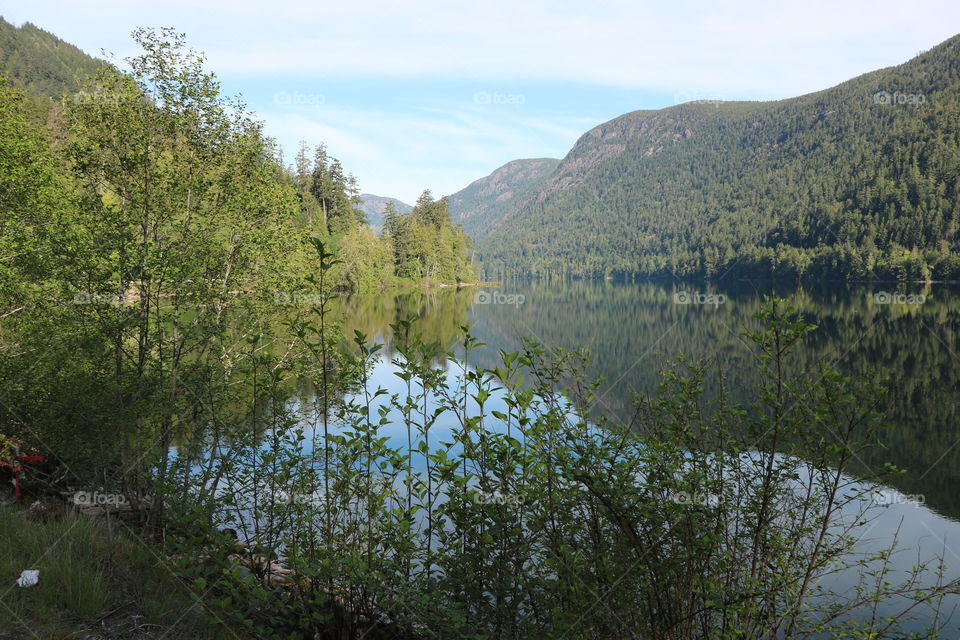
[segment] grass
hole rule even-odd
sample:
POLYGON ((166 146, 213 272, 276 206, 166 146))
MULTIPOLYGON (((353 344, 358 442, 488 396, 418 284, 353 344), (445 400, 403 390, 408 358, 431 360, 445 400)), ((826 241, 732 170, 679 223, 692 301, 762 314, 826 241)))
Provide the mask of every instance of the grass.
POLYGON ((14 507, 0 507, 0 638, 46 639, 89 638, 211 638, 225 637, 210 628, 211 617, 194 605, 189 591, 173 577, 153 548, 128 532, 121 523, 108 523, 104 519, 68 514, 42 521, 30 518, 25 510, 14 507), (39 584, 28 588, 17 587, 15 583, 21 572, 28 569, 39 569, 39 584))

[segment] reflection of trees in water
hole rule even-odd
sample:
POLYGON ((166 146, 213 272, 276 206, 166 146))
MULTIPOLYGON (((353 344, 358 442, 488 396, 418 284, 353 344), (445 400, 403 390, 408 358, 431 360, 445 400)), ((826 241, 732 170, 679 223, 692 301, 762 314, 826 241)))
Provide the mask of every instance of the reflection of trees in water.
MULTIPOLYGON (((821 367, 834 365, 849 375, 879 374, 891 393, 886 408, 890 417, 882 445, 862 455, 865 464, 876 465, 889 461, 910 471, 897 485, 904 493, 925 494, 930 505, 949 515, 960 516, 960 497, 953 488, 960 477, 960 452, 957 405, 960 400, 960 344, 958 340, 960 297, 954 289, 939 286, 923 290, 927 298, 923 305, 880 305, 873 295, 884 287, 832 284, 799 288, 785 285, 737 283, 721 284, 650 282, 632 285, 603 282, 575 282, 567 284, 507 284, 500 288, 503 293, 521 293, 526 297, 522 305, 490 304, 472 306, 473 292, 446 290, 365 296, 351 300, 344 326, 350 336, 354 326, 371 335, 378 333, 389 343, 389 323, 415 312, 424 337, 448 347, 455 342, 459 326, 469 320, 474 334, 488 345, 471 356, 477 366, 494 366, 498 350, 519 350, 523 337, 532 337, 548 348, 588 348, 592 356, 589 373, 606 377, 595 409, 625 419, 633 396, 655 391, 660 371, 682 353, 689 361, 710 360, 724 375, 731 395, 744 402, 754 399, 757 381, 752 356, 742 333, 759 327, 753 317, 762 304, 762 294, 786 296, 818 328, 799 351, 794 364, 814 379, 821 367), (717 305, 676 304, 673 295, 679 291, 722 294, 726 301, 717 305)), ((719 384, 715 375, 705 383, 708 398, 717 392, 719 384)))
MULTIPOLYGON (((393 348, 394 336, 390 324, 413 317, 417 318, 414 330, 421 334, 426 342, 437 342, 443 352, 455 347, 462 335, 460 327, 466 324, 468 311, 473 303, 475 291, 471 288, 446 288, 442 289, 413 289, 378 292, 364 292, 339 298, 336 311, 345 336, 348 341, 354 336, 354 331, 359 330, 372 340, 385 345, 385 355, 390 358, 395 352, 393 348)), ((438 362, 444 363, 446 358, 444 354, 438 362)), ((356 349, 351 341, 348 348, 356 349)))

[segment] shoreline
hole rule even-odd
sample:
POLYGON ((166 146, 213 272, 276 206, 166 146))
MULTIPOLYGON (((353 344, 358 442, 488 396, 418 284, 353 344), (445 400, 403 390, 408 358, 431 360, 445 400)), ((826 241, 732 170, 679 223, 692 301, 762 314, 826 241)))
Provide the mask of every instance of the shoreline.
POLYGON ((454 288, 458 289, 472 287, 480 287, 501 286, 503 282, 493 281, 478 281, 476 282, 442 283, 431 282, 417 283, 406 283, 382 284, 372 287, 368 287, 356 289, 334 289, 339 292, 352 293, 367 291, 385 291, 391 289, 441 289, 454 288))

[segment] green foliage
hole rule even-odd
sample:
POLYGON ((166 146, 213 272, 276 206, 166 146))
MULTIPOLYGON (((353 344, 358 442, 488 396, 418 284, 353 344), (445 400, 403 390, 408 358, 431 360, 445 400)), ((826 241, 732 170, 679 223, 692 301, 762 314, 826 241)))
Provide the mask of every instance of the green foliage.
POLYGON ((294 183, 300 202, 300 225, 318 237, 327 238, 343 264, 335 273, 340 286, 353 290, 391 285, 399 281, 435 283, 448 283, 474 280, 474 273, 468 261, 469 239, 459 227, 451 224, 446 200, 434 201, 428 190, 424 192, 413 211, 406 215, 398 213, 392 201, 387 203, 384 212, 384 229, 380 238, 367 224, 355 178, 345 174, 338 160, 329 157, 323 144, 317 147, 312 162, 307 158, 306 147, 302 145, 296 160, 294 183))
POLYGON ((374 288, 391 283, 394 279, 394 256, 388 243, 380 239, 369 226, 363 225, 355 228, 340 239, 338 255, 343 262, 340 272, 340 276, 352 290, 374 288))
POLYGON ((369 232, 356 205, 356 184, 320 146, 312 163, 302 149, 295 171, 286 171, 272 141, 242 104, 223 96, 201 55, 187 48, 182 35, 169 29, 135 31, 142 53, 128 60, 129 75, 104 64, 82 85, 83 99, 63 98, 52 135, 31 120, 29 99, 19 90, 0 84, 0 354, 0 375, 4 399, 0 419, 15 435, 55 456, 72 481, 85 484, 100 467, 111 469, 111 477, 99 479, 142 495, 153 482, 145 473, 159 457, 161 470, 172 443, 183 434, 202 429, 212 410, 232 412, 235 397, 227 390, 237 366, 237 341, 269 324, 280 324, 284 296, 317 294, 303 289, 318 263, 307 239, 324 238, 341 259, 320 288, 390 285, 394 279, 392 245, 369 232))
MULTIPOLYGON (((155 445, 166 458, 177 425, 194 410, 204 378, 223 366, 222 354, 210 350, 211 340, 225 334, 221 323, 232 294, 255 283, 260 287, 280 286, 290 281, 290 266, 306 264, 304 237, 293 225, 295 203, 278 178, 272 150, 256 122, 239 105, 221 97, 214 75, 204 71, 202 57, 185 47, 182 36, 170 31, 139 30, 134 35, 144 53, 129 60, 131 75, 120 75, 105 67, 91 82, 90 100, 65 106, 71 134, 69 155, 79 191, 79 205, 75 220, 78 238, 64 262, 64 298, 76 302, 68 312, 84 330, 88 342, 83 351, 99 371, 102 386, 93 405, 123 407, 99 426, 123 430, 124 421, 135 424, 143 451, 130 452, 134 460, 145 457, 155 445), (95 363, 99 354, 108 354, 110 366, 102 368, 95 363), (112 305, 99 302, 105 298, 118 301, 112 305)), ((123 463, 125 472, 135 475, 143 465, 123 463)), ((135 477, 125 477, 124 484, 136 486, 135 477)))
POLYGON ((305 231, 295 225, 296 200, 270 142, 242 106, 222 97, 214 77, 203 70, 203 57, 185 48, 182 37, 170 31, 139 31, 134 34, 144 53, 130 60, 130 76, 103 66, 85 87, 85 101, 65 99, 63 141, 54 146, 42 132, 30 127, 16 91, 4 87, 0 111, 4 202, 0 214, 4 251, 0 277, 3 322, 1 374, 5 399, 1 418, 20 437, 56 460, 71 482, 84 487, 96 473, 101 483, 143 496, 153 482, 145 471, 167 456, 173 439, 205 422, 203 406, 214 397, 228 407, 232 397, 218 385, 231 369, 237 337, 262 320, 264 305, 236 295, 253 290, 290 290, 311 265, 305 231), (236 308, 246 320, 229 323, 236 308))
POLYGON ((27 99, 23 93, 12 88, 0 76, 0 301, 0 316, 15 313, 14 309, 24 310, 28 296, 35 295, 51 275, 50 249, 64 215, 66 184, 59 175, 57 162, 49 148, 49 141, 43 133, 28 122, 27 99))
POLYGON ((345 174, 342 166, 338 160, 329 156, 324 145, 317 145, 312 161, 308 158, 306 144, 302 142, 295 164, 294 180, 301 207, 301 220, 313 233, 338 239, 348 232, 365 224, 364 214, 359 207, 361 202, 356 180, 352 175, 345 174))
POLYGON ((447 199, 434 200, 428 189, 418 199, 413 211, 407 215, 398 213, 392 203, 388 203, 384 213, 384 230, 392 245, 397 277, 434 282, 469 282, 475 278, 468 256, 470 241, 460 226, 451 223, 447 199))

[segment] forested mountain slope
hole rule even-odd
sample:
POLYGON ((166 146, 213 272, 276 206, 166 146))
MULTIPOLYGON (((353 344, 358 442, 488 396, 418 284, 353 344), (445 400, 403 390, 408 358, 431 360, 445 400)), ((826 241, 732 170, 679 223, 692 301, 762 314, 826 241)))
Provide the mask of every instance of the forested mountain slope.
POLYGON ((959 278, 957 175, 960 170, 960 37, 955 37, 902 65, 873 72, 820 92, 775 102, 694 102, 655 111, 633 111, 585 133, 561 163, 528 197, 489 225, 474 230, 487 277, 520 274, 547 277, 562 275, 631 277, 649 275, 704 276, 890 278, 906 279, 959 278))
POLYGON ((534 189, 543 180, 558 166, 560 160, 552 158, 535 158, 514 160, 498 168, 489 175, 475 181, 460 191, 448 196, 450 211, 454 220, 462 223, 466 232, 471 235, 482 234, 490 225, 494 225, 506 214, 521 203, 534 189))
POLYGON ((17 27, 0 18, 0 64, 12 86, 29 90, 33 93, 56 100, 64 95, 77 92, 81 87, 80 81, 88 76, 92 76, 103 62, 86 54, 78 48, 29 23, 17 27))

